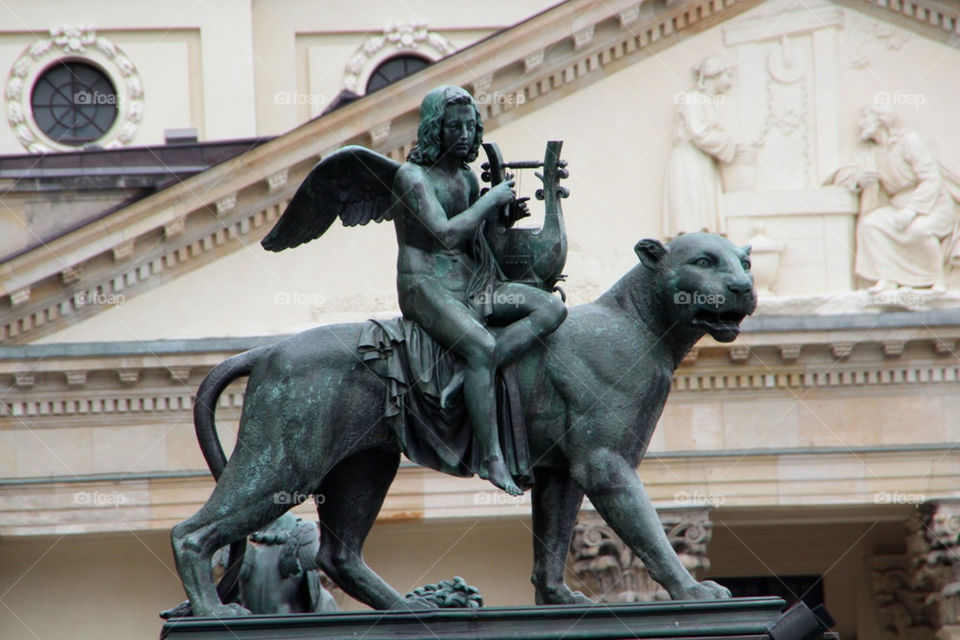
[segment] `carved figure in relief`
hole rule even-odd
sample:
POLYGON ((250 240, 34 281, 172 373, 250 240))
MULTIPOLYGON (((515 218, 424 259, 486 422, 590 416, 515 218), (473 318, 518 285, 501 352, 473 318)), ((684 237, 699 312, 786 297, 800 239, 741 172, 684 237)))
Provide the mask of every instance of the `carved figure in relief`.
POLYGON ((679 119, 675 132, 675 144, 667 161, 663 194, 663 227, 665 235, 672 236, 685 232, 704 231, 721 232, 725 229, 719 211, 719 201, 723 188, 718 163, 730 163, 738 153, 738 140, 721 121, 718 108, 732 86, 733 68, 730 62, 719 56, 709 56, 693 67, 696 83, 695 90, 676 94, 679 119))
POLYGON ((938 163, 916 131, 899 125, 895 113, 888 105, 874 105, 864 109, 860 121, 860 145, 852 161, 840 167, 833 176, 833 183, 845 186, 860 196, 860 209, 856 230, 857 245, 855 263, 855 275, 872 283, 868 291, 875 293, 899 287, 945 289, 947 270, 960 259, 957 244, 960 186, 958 178, 938 163))

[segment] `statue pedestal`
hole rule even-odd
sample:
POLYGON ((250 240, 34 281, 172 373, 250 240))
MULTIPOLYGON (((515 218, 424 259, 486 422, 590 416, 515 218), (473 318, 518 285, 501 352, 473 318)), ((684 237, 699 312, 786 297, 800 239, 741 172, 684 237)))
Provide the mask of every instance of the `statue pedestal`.
POLYGON ((731 600, 687 602, 682 601, 588 606, 575 605, 528 607, 486 607, 478 609, 449 609, 412 612, 378 611, 347 613, 255 616, 227 619, 185 618, 166 621, 160 637, 168 640, 203 639, 259 640, 282 638, 300 638, 323 639, 361 637, 365 640, 382 640, 402 638, 471 639, 593 639, 636 638, 659 640, 683 638, 687 640, 762 640, 768 637, 765 629, 779 619, 784 602, 778 598, 736 598, 731 600))

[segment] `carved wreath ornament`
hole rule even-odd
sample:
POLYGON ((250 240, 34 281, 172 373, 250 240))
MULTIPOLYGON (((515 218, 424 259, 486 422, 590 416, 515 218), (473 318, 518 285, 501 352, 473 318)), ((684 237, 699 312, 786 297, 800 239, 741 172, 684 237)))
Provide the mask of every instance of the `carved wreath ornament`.
POLYGON ((58 150, 73 150, 77 148, 56 142, 43 132, 32 116, 31 95, 34 84, 53 62, 72 61, 87 62, 101 69, 110 79, 115 88, 118 114, 112 126, 97 143, 106 148, 114 148, 129 144, 133 139, 143 116, 143 85, 135 65, 114 43, 103 37, 98 37, 90 26, 58 26, 50 30, 50 37, 38 40, 24 50, 11 68, 5 85, 4 96, 7 121, 20 143, 31 153, 43 153, 58 150))
POLYGON ((414 53, 423 56, 431 61, 435 61, 456 51, 454 45, 442 36, 429 30, 425 22, 419 21, 389 23, 384 29, 382 35, 374 36, 358 47, 346 66, 341 87, 356 93, 363 93, 367 80, 378 65, 391 57, 403 53, 414 53))

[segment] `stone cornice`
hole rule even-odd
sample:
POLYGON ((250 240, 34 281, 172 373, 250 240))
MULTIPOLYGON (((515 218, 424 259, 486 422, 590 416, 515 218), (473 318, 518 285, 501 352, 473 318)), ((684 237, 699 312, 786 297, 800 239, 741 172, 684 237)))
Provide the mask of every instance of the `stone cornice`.
MULTIPOLYGON (((956 384, 960 379, 960 323, 952 316, 960 316, 960 312, 922 312, 914 314, 896 314, 875 319, 875 326, 863 327, 853 318, 818 318, 820 326, 801 323, 792 331, 746 331, 734 344, 719 344, 707 338, 697 345, 674 375, 674 391, 678 400, 692 393, 740 392, 758 396, 784 393, 793 388, 820 387, 880 389, 894 385, 956 384), (831 323, 848 326, 828 329, 831 323)), ((207 339, 140 342, 36 345, 0 348, 0 420, 31 418, 31 426, 39 426, 49 418, 51 426, 61 425, 63 420, 88 421, 98 415, 120 424, 148 419, 168 412, 189 412, 196 386, 213 366, 237 352, 282 339, 283 335, 244 338, 207 339)), ((239 382, 224 395, 223 407, 241 407, 243 383, 239 382)))
MULTIPOLYGON (((54 332, 261 238, 316 159, 345 144, 370 144, 399 161, 414 143, 420 97, 439 83, 466 86, 478 91, 487 131, 513 119, 515 111, 526 114, 696 32, 719 23, 761 3, 757 0, 698 0, 654 5, 630 0, 575 0, 559 5, 461 51, 400 82, 299 127, 270 142, 0 264, 0 343, 26 343, 54 332), (497 95, 524 96, 523 102, 482 98, 497 95)), ((878 15, 893 11, 919 25, 958 33, 957 4, 930 1, 886 2, 875 0, 846 6, 869 8, 878 15)))

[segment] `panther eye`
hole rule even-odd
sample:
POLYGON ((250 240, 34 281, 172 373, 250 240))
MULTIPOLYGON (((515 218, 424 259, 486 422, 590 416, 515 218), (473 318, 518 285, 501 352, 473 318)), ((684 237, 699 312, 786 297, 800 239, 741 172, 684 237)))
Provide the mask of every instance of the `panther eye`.
POLYGON ((703 268, 707 268, 711 267, 713 263, 709 258, 705 257, 700 257, 693 262, 694 265, 703 268))
POLYGON ((748 260, 745 260, 741 261, 742 266, 745 271, 750 271, 751 267, 751 262, 748 260))

